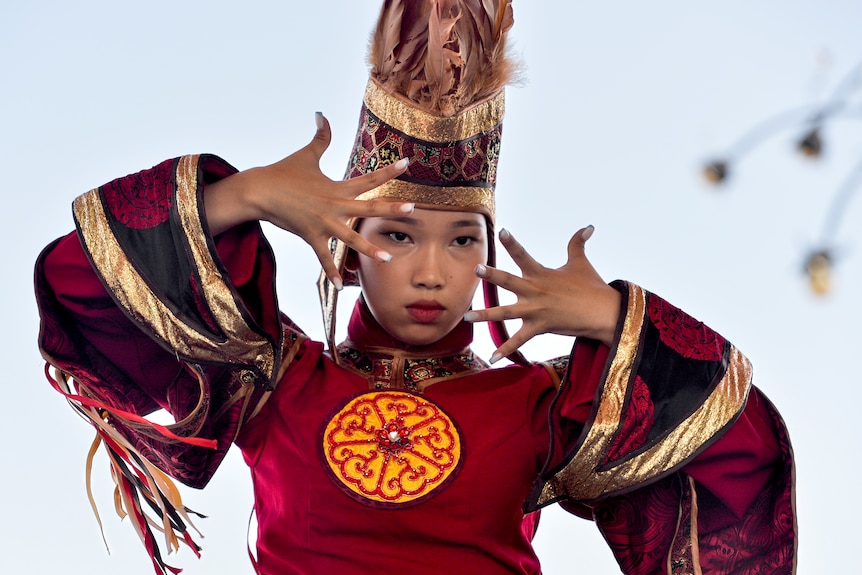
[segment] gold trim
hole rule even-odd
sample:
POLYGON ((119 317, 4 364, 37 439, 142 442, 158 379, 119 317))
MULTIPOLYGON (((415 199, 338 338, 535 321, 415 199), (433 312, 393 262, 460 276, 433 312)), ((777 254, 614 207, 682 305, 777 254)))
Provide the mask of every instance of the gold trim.
POLYGON ((619 344, 610 366, 594 422, 581 446, 570 462, 543 486, 539 504, 563 496, 582 501, 588 501, 611 495, 635 486, 678 466, 694 455, 699 448, 729 423, 743 409, 751 381, 752 370, 749 362, 735 347, 731 347, 729 365, 722 379, 705 401, 662 440, 649 449, 626 461, 609 469, 599 470, 616 431, 623 422, 622 411, 645 318, 646 292, 634 284, 629 284, 628 307, 619 344))
POLYGON ((495 208, 494 193, 493 188, 473 187, 466 186, 446 187, 417 184, 400 180, 390 180, 383 184, 358 196, 357 200, 387 199, 412 202, 437 207, 446 207, 459 211, 473 211, 481 213, 493 218, 495 208))
POLYGON ((271 380, 275 375, 275 354, 271 343, 264 337, 249 328, 225 279, 219 271, 210 251, 200 217, 198 202, 198 183, 197 179, 199 155, 181 157, 177 165, 176 178, 177 183, 176 198, 178 212, 202 286, 201 292, 218 324, 227 336, 228 341, 219 345, 224 355, 251 361, 261 373, 271 380))
POLYGON ((698 521, 699 507, 696 486, 693 478, 688 476, 689 487, 691 494, 690 523, 690 538, 692 562, 694 570, 694 575, 703 575, 702 568, 700 562, 699 539, 698 521))
POLYGON ((369 80, 364 97, 365 106, 376 116, 389 125, 414 138, 432 142, 455 142, 465 140, 490 130, 502 122, 505 108, 504 90, 502 90, 495 96, 468 109, 453 117, 436 116, 423 111, 396 97, 387 93, 374 80, 369 80))
POLYGON ((117 301, 135 321, 145 326, 162 340, 179 356, 196 361, 210 361, 233 364, 240 362, 254 364, 268 377, 272 376, 273 355, 270 343, 247 327, 222 276, 218 271, 207 248, 197 209, 197 156, 188 156, 181 159, 177 168, 177 206, 202 282, 203 292, 216 320, 228 336, 227 341, 219 341, 201 333, 187 324, 159 299, 128 259, 111 230, 98 188, 76 198, 73 208, 83 242, 99 274, 117 301))

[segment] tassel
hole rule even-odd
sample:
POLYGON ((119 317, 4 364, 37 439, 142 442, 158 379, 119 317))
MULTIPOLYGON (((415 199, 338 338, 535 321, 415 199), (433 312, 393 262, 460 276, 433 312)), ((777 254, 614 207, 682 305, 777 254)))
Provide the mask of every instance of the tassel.
MULTIPOLYGON (((178 489, 169 477, 140 454, 122 434, 109 423, 108 415, 141 423, 151 424, 146 419, 122 410, 114 409, 83 395, 73 393, 67 374, 55 368, 56 377, 51 376, 50 365, 46 365, 45 373, 54 388, 66 397, 73 409, 96 428, 96 436, 89 450, 86 463, 86 487, 89 501, 109 552, 100 515, 92 493, 92 466, 95 453, 100 445, 104 446, 109 459, 111 474, 114 484, 114 508, 121 520, 128 517, 151 559, 157 575, 179 574, 182 570, 165 563, 155 537, 154 530, 163 534, 165 539, 165 548, 168 554, 178 551, 182 544, 188 546, 199 558, 201 548, 190 535, 189 527, 202 537, 200 532, 191 520, 190 514, 205 517, 184 506, 178 489), (144 512, 144 502, 153 515, 144 512)), ((214 446, 216 441, 176 436, 165 427, 152 424, 154 428, 167 437, 195 445, 214 446)))

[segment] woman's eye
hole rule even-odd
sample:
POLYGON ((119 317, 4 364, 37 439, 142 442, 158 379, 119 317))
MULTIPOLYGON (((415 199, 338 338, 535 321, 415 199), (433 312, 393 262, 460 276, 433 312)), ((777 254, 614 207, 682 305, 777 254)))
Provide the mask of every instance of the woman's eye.
POLYGON ((476 238, 469 236, 460 236, 454 240, 454 244, 460 247, 465 247, 470 245, 476 241, 476 238))
POLYGON ((393 241, 397 243, 403 243, 409 240, 409 236, 405 233, 401 232, 389 232, 385 234, 393 241))

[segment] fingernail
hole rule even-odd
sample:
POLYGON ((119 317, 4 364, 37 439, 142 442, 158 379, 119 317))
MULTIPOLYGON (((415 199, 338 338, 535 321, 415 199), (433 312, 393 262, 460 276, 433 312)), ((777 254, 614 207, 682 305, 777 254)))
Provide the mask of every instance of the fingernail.
POLYGON ((501 241, 508 241, 511 239, 511 235, 509 231, 504 228, 502 228, 499 233, 499 237, 501 241))
POLYGON ((593 225, 588 225, 582 233, 582 238, 585 243, 593 234, 594 230, 595 229, 593 225))
POLYGON ((400 212, 405 213, 411 213, 414 211, 415 205, 414 203, 405 203, 407 204, 402 204, 399 209, 400 212))
POLYGON ((488 363, 493 364, 495 363, 504 357, 500 353, 495 351, 491 356, 488 363))
POLYGON ((409 159, 408 157, 404 157, 397 161, 395 164, 396 169, 401 169, 406 168, 409 164, 409 159))
POLYGON ((341 278, 337 277, 335 278, 331 278, 330 281, 333 285, 338 292, 339 290, 339 292, 343 290, 343 283, 341 278))
POLYGON ((385 251, 381 250, 376 253, 376 256, 380 261, 384 262, 388 262, 392 259, 392 255, 385 251))
POLYGON ((464 320, 468 322, 473 322, 479 319, 479 314, 475 311, 469 311, 464 314, 464 320))
POLYGON ((322 113, 322 112, 317 111, 319 112, 315 112, 315 121, 316 127, 318 130, 323 129, 324 125, 324 117, 322 113))
POLYGON ((487 269, 485 265, 480 264, 476 266, 475 272, 477 276, 484 277, 487 273, 487 269))

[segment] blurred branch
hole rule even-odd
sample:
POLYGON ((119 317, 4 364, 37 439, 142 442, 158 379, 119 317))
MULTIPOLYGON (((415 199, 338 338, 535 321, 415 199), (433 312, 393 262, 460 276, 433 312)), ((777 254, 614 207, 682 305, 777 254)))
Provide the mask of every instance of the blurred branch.
MULTIPOLYGON (((703 175, 710 182, 717 185, 724 184, 742 158, 761 143, 783 129, 807 125, 807 129, 797 141, 796 148, 804 155, 811 158, 818 158, 822 155, 824 147, 823 131, 827 123, 838 119, 862 119, 862 102, 857 109, 850 108, 852 95, 862 86, 862 61, 849 74, 845 76, 832 93, 822 104, 783 112, 766 120, 745 133, 721 155, 703 165, 703 175)), ((829 290, 831 270, 835 263, 833 239, 853 195, 862 185, 862 158, 834 196, 823 225, 820 241, 806 258, 805 270, 814 293, 823 294, 829 290)))

